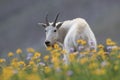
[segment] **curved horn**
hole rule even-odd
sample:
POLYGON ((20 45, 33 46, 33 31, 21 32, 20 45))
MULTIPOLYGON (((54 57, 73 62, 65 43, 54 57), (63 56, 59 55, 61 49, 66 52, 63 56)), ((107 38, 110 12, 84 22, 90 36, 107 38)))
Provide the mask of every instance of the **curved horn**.
POLYGON ((56 24, 58 17, 60 13, 58 13, 52 26, 56 26, 56 24))
POLYGON ((48 13, 46 16, 46 25, 49 26, 48 17, 48 13))

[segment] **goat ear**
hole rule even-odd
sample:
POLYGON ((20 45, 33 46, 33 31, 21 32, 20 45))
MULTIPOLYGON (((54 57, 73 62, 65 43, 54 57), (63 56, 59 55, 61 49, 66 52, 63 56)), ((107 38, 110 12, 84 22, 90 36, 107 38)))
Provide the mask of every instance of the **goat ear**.
POLYGON ((43 26, 45 29, 47 26, 47 25, 43 23, 38 23, 39 26, 43 26))
POLYGON ((63 23, 61 22, 57 24, 56 28, 59 29, 63 23))

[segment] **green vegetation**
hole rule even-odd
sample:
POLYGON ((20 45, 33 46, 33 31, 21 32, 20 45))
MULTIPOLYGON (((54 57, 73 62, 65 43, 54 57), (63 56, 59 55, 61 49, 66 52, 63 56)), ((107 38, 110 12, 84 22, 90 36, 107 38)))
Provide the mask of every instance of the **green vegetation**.
MULTIPOLYGON (((20 48, 16 50, 16 53, 10 52, 8 54, 8 62, 6 59, 2 58, 0 60, 0 80, 119 80, 120 78, 120 47, 114 42, 110 39, 107 39, 106 42, 107 48, 109 51, 110 52, 106 52, 104 51, 104 47, 102 44, 98 45, 98 51, 94 50, 95 49, 90 50, 86 50, 79 53, 76 53, 74 52, 69 55, 69 58, 70 64, 65 64, 63 59, 60 57, 67 53, 66 52, 66 51, 61 49, 57 44, 54 45, 54 49, 50 47, 46 49, 51 53, 49 53, 43 56, 42 54, 45 54, 34 50, 33 48, 28 48, 27 50, 28 54, 27 52, 26 56, 20 48), (80 53, 81 55, 82 53, 83 57, 79 58, 80 53), (16 55, 14 54, 19 55, 19 58, 13 55, 16 55)), ((87 42, 80 40, 82 41, 77 41, 83 45, 87 44, 85 43, 87 42)))

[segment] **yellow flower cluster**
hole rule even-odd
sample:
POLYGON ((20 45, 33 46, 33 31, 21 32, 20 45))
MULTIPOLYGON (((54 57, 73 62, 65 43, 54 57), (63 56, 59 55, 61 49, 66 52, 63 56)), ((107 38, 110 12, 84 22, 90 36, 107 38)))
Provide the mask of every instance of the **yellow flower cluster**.
POLYGON ((32 48, 27 48, 27 52, 32 53, 34 53, 36 51, 32 48))
POLYGON ((17 54, 21 54, 22 52, 22 51, 19 47, 16 51, 17 54))
POLYGON ((34 58, 39 58, 41 55, 41 53, 39 52, 35 52, 34 54, 34 58))
POLYGON ((49 56, 47 54, 45 57, 44 55, 44 60, 47 61, 49 60, 49 56))
POLYGON ((106 40, 106 44, 110 46, 113 46, 117 44, 109 38, 107 39, 106 40))
POLYGON ((81 40, 77 40, 78 45, 79 44, 86 45, 87 42, 85 40, 79 39, 81 40))
POLYGON ((1 59, 0 57, 0 63, 4 63, 6 60, 5 59, 1 59))
POLYGON ((8 55, 10 57, 14 56, 14 53, 13 52, 9 52, 8 55))
MULTIPOLYGON (((9 57, 8 59, 0 58, 0 80, 34 80, 32 79, 39 80, 63 80, 61 79, 68 80, 76 80, 81 79, 86 80, 90 79, 91 80, 95 80, 99 79, 101 80, 112 79, 116 80, 120 79, 119 75, 120 71, 120 48, 115 42, 110 39, 107 39, 106 42, 108 52, 107 52, 103 49, 106 48, 103 44, 99 44, 98 46, 98 50, 87 50, 79 52, 73 52, 68 54, 66 50, 62 50, 62 48, 57 44, 51 47, 47 47, 49 48, 45 49, 49 51, 49 53, 44 54, 32 48, 27 48, 27 54, 23 54, 23 52, 21 48, 19 48, 16 50, 16 54, 13 52, 9 52, 7 56, 9 57), (66 63, 63 59, 63 55, 66 55, 64 54, 68 55, 67 58, 69 59, 69 63, 67 65, 66 63)), ((82 40, 78 40, 77 42, 83 46, 84 46, 88 43, 86 41, 82 40)))

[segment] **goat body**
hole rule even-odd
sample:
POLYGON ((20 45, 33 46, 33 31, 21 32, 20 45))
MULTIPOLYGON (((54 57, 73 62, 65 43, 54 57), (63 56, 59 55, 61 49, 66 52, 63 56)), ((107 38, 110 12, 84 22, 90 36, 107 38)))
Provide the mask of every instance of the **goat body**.
POLYGON ((64 59, 67 61, 69 61, 68 58, 69 53, 71 53, 71 48, 73 51, 74 52, 79 52, 79 47, 82 45, 77 43, 79 42, 76 41, 83 39, 81 40, 85 40, 86 42, 86 46, 85 44, 83 48, 86 50, 87 48, 87 50, 92 48, 96 49, 97 45, 96 39, 93 32, 92 31, 90 27, 87 22, 83 19, 81 18, 77 18, 72 20, 68 20, 63 22, 57 22, 57 19, 59 15, 58 13, 57 15, 54 22, 53 23, 49 23, 46 15, 46 24, 42 23, 38 23, 38 24, 43 26, 45 29, 46 34, 46 38, 45 43, 46 47, 52 46, 56 43, 60 43, 58 44, 62 45, 63 49, 65 49, 67 52, 68 53, 64 55, 64 59))
POLYGON ((88 44, 87 45, 89 49, 91 46, 94 46, 95 50, 96 49, 97 43, 96 44, 96 39, 91 29, 88 24, 84 19, 80 18, 76 18, 76 19, 65 21, 63 23, 60 28, 58 32, 59 32, 58 42, 62 43, 65 50, 66 49, 69 53, 70 51, 71 50, 69 49, 74 48, 76 51, 78 47, 79 46, 77 42, 77 40, 83 39, 83 40, 87 41, 88 44), (91 42, 93 42, 93 44, 91 45, 90 41, 91 42))
MULTIPOLYGON (((62 45, 63 43, 63 49, 64 47, 65 51, 66 49, 68 56, 71 50, 71 48, 75 50, 73 51, 78 51, 78 47, 81 46, 77 43, 78 42, 76 41, 81 39, 86 41, 88 43, 84 46, 86 46, 86 49, 91 49, 89 48, 94 47, 95 50, 97 46, 97 44, 95 36, 87 22, 83 19, 81 18, 76 18, 76 19, 64 21, 60 28, 59 27, 58 34, 59 34, 58 39, 58 43, 59 41, 62 45)), ((64 55, 64 59, 68 58, 67 57, 67 55, 64 55)))

